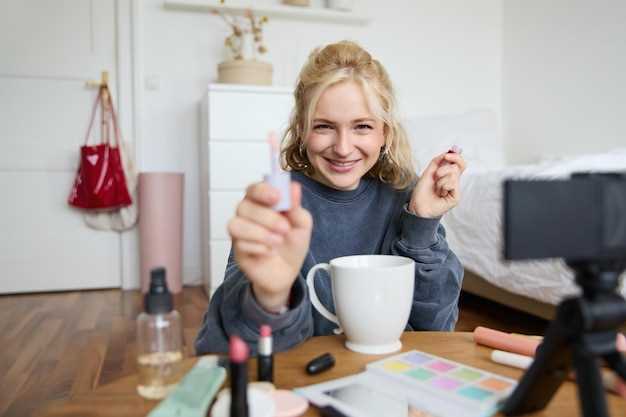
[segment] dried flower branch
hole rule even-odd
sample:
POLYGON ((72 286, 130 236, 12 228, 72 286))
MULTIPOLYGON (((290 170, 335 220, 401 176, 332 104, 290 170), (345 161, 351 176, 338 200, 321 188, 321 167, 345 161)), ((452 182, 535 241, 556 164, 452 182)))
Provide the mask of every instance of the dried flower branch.
POLYGON ((255 52, 262 54, 268 52, 263 40, 262 26, 268 22, 267 16, 262 16, 257 19, 249 8, 244 15, 244 19, 229 15, 219 10, 214 9, 211 13, 219 15, 230 28, 232 32, 225 40, 225 45, 231 52, 235 60, 240 60, 244 59, 243 53, 244 39, 244 34, 251 34, 253 39, 255 52))

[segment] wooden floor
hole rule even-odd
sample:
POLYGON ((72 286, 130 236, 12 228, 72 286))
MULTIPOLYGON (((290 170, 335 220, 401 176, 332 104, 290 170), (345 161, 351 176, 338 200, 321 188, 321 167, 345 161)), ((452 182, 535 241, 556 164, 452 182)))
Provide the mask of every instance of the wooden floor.
MULTIPOLYGON (((135 320, 141 309, 141 297, 137 291, 100 290, 92 291, 0 296, 0 416, 27 417, 48 401, 66 398, 73 394, 87 391, 133 372, 135 368, 135 320)), ((472 331, 478 324, 507 331, 534 334, 543 332, 547 322, 528 315, 464 293, 460 302, 460 316, 457 326, 458 331, 472 331)), ((201 287, 189 287, 176 301, 177 309, 182 313, 186 353, 193 355, 193 342, 207 305, 207 299, 201 287)))

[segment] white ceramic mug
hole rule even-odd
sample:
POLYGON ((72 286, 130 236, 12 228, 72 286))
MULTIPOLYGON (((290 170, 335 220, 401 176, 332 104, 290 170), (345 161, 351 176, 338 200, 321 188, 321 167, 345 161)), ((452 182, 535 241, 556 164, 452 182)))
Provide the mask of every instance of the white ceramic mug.
POLYGON ((408 321, 412 305, 414 285, 414 275, 415 265, 413 259, 392 255, 356 255, 332 259, 329 263, 319 263, 309 270, 306 280, 312 305, 322 316, 339 326, 339 332, 346 332, 346 346, 353 351, 370 354, 382 354, 400 350, 401 346, 400 337, 408 321), (321 303, 315 291, 314 284, 315 274, 321 268, 330 274, 332 291, 336 315, 327 310, 321 303))

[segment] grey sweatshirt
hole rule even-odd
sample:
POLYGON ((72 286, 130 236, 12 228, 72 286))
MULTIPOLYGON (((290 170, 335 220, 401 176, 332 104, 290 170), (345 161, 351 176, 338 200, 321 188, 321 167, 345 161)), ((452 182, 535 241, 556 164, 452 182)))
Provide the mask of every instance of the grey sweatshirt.
MULTIPOLYGON (((463 266, 445 241, 445 231, 438 219, 419 218, 407 211, 406 205, 410 199, 412 189, 399 191, 373 178, 363 178, 356 190, 340 191, 327 187, 300 173, 292 173, 292 179, 302 184, 302 206, 310 212, 313 218, 313 228, 310 246, 300 272, 292 287, 289 310, 281 314, 268 313, 256 302, 249 282, 236 263, 231 249, 223 282, 212 298, 195 342, 196 354, 228 351, 228 336, 235 334, 243 338, 256 353, 260 324, 269 324, 273 329, 274 351, 281 351, 291 348, 312 336, 330 335, 337 326, 323 317, 311 305, 305 282, 306 273, 317 263, 327 262, 336 257, 360 254, 393 254, 412 258, 416 262, 413 304, 406 330, 453 330, 458 316, 458 302, 463 276, 463 266)), ((315 282, 316 291, 321 302, 333 313, 334 308, 329 275, 324 271, 318 271, 315 282)))

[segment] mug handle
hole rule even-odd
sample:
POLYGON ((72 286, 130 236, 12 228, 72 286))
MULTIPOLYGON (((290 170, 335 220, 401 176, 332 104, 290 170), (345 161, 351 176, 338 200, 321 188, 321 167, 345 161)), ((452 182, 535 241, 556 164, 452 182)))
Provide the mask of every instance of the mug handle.
POLYGON ((319 263, 310 269, 308 273, 307 272, 306 282, 309 292, 310 299, 312 304, 317 311, 325 318, 330 321, 336 324, 339 327, 333 331, 336 334, 341 334, 343 331, 339 323, 337 316, 331 313, 320 301, 315 291, 314 282, 315 278, 315 274, 318 269, 322 269, 327 271, 330 275, 330 265, 327 263, 319 263))

